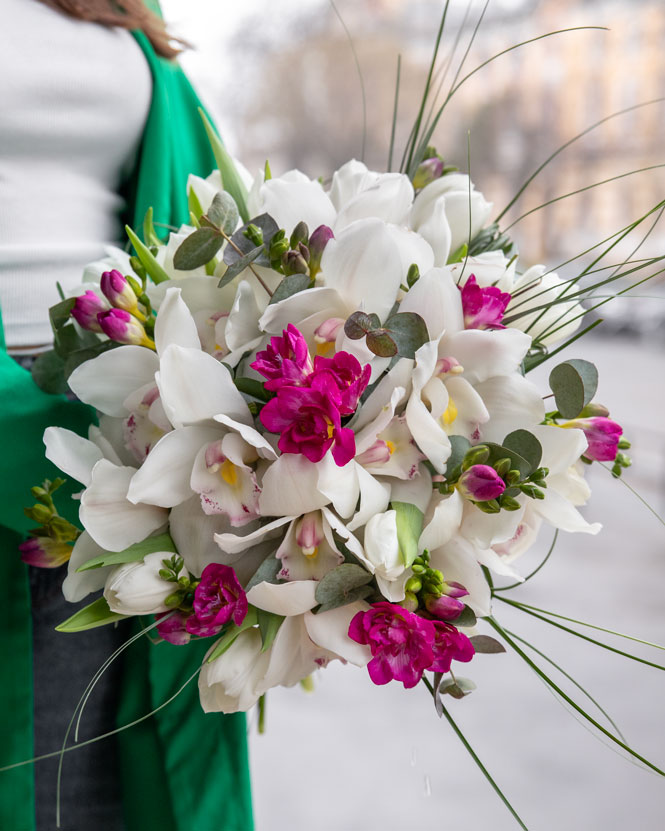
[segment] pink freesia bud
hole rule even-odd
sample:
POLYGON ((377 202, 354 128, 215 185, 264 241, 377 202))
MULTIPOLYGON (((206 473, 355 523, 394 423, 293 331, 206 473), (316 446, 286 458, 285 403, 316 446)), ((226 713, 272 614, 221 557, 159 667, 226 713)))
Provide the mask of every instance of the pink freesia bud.
POLYGON ((306 514, 297 522, 295 530, 296 538, 296 542, 306 556, 310 556, 314 554, 324 539, 323 524, 320 511, 315 511, 306 514))
POLYGON ((49 537, 31 537, 18 547, 21 554, 21 558, 26 564, 42 568, 55 568, 69 561, 73 547, 63 542, 59 542, 49 537))
POLYGON ((506 485, 503 480, 493 468, 487 465, 478 464, 472 466, 462 473, 458 481, 458 489, 464 497, 476 502, 482 502, 495 499, 504 492, 506 485))
POLYGON ((344 324, 344 319, 336 317, 332 317, 323 322, 314 332, 314 338, 317 343, 331 343, 335 342, 340 329, 344 324))
POLYGON ((461 295, 464 317, 465 328, 472 329, 505 328, 502 322, 506 308, 511 299, 511 295, 503 292, 495 286, 481 288, 477 283, 475 275, 471 275, 461 290, 461 295))
POLYGON ((81 327, 87 330, 101 333, 103 331, 97 319, 98 314, 105 312, 109 309, 109 305, 104 299, 100 297, 93 291, 87 290, 84 294, 77 297, 74 306, 72 310, 71 315, 81 327))
POLYGON ((246 616, 248 609, 246 594, 238 581, 234 569, 228 566, 214 563, 206 566, 202 573, 200 583, 196 586, 193 605, 194 613, 185 621, 188 633, 204 637, 217 634, 224 624, 232 620, 236 625, 240 625, 246 616))
POLYGON ((422 162, 417 169, 413 179, 413 187, 417 190, 421 189, 442 176, 444 167, 443 161, 435 156, 422 162))
POLYGON ((567 428, 578 428, 583 430, 588 442, 588 446, 584 453, 585 457, 597 461, 613 461, 616 457, 618 449, 618 444, 623 431, 621 426, 607 417, 595 417, 574 419, 560 426, 567 428))
POLYGON ((309 265, 310 278, 314 279, 316 275, 320 270, 321 259, 325 248, 328 243, 334 236, 332 229, 327 226, 321 225, 315 229, 311 235, 307 244, 310 256, 309 265))
POLYGON ((172 613, 157 614, 157 619, 165 618, 158 623, 156 628, 159 635, 162 639, 175 645, 184 645, 190 642, 191 636, 186 627, 188 616, 181 611, 177 611, 172 613))
POLYGON ((290 323, 280 336, 273 337, 265 350, 258 352, 255 360, 250 365, 254 370, 268 379, 265 384, 266 389, 274 391, 284 386, 300 386, 305 383, 313 368, 306 341, 297 328, 290 323))
POLYGON ((338 394, 336 402, 340 413, 344 415, 352 414, 356 410, 360 397, 369 383, 372 368, 367 363, 363 368, 356 357, 345 351, 339 351, 331 359, 317 356, 314 361, 314 375, 309 380, 310 384, 314 383, 313 378, 320 378, 324 376, 330 379, 337 388, 338 394))
POLYGON ((413 688, 421 679, 424 671, 430 667, 434 659, 435 624, 400 606, 386 602, 380 602, 372 605, 368 611, 357 613, 351 621, 348 634, 353 641, 369 646, 373 657, 368 664, 368 670, 371 680, 378 685, 383 685, 394 679, 402 682, 405 688, 413 688))
POLYGON ((147 335, 142 323, 128 312, 122 309, 112 308, 105 312, 98 314, 98 322, 103 332, 112 340, 123 344, 140 345, 154 348, 154 342, 147 335))
POLYGON ((439 619, 445 621, 451 621, 456 619, 461 614, 465 607, 465 604, 456 598, 451 596, 446 596, 445 594, 439 597, 432 595, 426 595, 425 600, 425 607, 430 614, 439 619))
POLYGON ((447 673, 450 669, 452 660, 468 662, 474 657, 475 650, 469 638, 458 630, 451 624, 440 621, 432 621, 435 631, 435 636, 432 645, 434 659, 429 669, 435 672, 447 673))
POLYGON ((100 287, 104 295, 114 307, 126 310, 127 312, 136 313, 138 306, 137 298, 128 281, 118 270, 114 269, 113 270, 104 272, 101 277, 100 287))
POLYGON ((609 409, 600 403, 592 402, 585 406, 579 416, 583 418, 590 417, 609 417, 609 409))
POLYGON ((456 581, 444 582, 443 591, 447 596, 455 598, 466 596, 468 596, 469 593, 463 585, 456 581))

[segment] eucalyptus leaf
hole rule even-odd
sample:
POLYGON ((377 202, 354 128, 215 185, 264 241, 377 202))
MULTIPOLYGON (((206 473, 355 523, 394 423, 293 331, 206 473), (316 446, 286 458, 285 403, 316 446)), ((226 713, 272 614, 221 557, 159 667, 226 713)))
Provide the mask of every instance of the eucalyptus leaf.
POLYGON ((256 585, 262 582, 274 583, 278 583, 277 575, 282 567, 282 563, 280 559, 276 558, 274 553, 270 553, 261 564, 246 586, 245 591, 247 592, 256 585))
POLYGON ((505 647, 496 639, 490 636, 484 635, 476 635, 469 638, 477 654, 497 654, 506 652, 505 647))
POLYGON ((417 350, 429 341, 429 335, 425 321, 420 315, 414 312, 398 312, 386 321, 384 328, 390 335, 397 347, 398 353, 401 357, 413 359, 417 350))
POLYGON ((262 647, 261 652, 265 652, 270 648, 285 617, 283 616, 260 609, 258 609, 257 614, 258 624, 262 639, 262 647))
POLYGON ((244 270, 261 255, 264 250, 264 246, 262 245, 252 249, 241 257, 235 260, 233 264, 229 265, 219 282, 218 287, 223 287, 229 283, 239 274, 244 270))
POLYGON ((510 458, 511 462, 511 468, 519 471, 522 478, 526 478, 532 473, 534 469, 529 461, 512 449, 492 442, 483 442, 490 450, 490 456, 486 463, 491 466, 496 462, 504 458, 510 458))
POLYGON ((250 606, 246 616, 240 626, 232 624, 216 644, 207 659, 208 664, 212 662, 218 658, 231 647, 234 642, 241 633, 257 624, 257 610, 250 606))
POLYGON ((57 329, 54 334, 54 348, 61 358, 66 359, 70 353, 83 349, 93 348, 104 342, 95 333, 88 330, 81 330, 72 322, 57 329))
POLYGON ((224 189, 232 196, 244 221, 248 220, 249 216, 247 204, 248 191, 236 169, 234 162, 202 108, 199 108, 199 113, 203 121, 209 142, 221 175, 224 189))
POLYGON ((454 679, 452 678, 447 678, 442 681, 439 686, 439 692, 441 695, 445 694, 450 695, 454 698, 461 699, 476 689, 476 685, 472 680, 458 676, 454 679))
POLYGON ((398 349, 397 345, 389 333, 384 329, 378 329, 368 333, 366 337, 366 344, 369 350, 379 357, 392 357, 398 355, 398 349))
POLYGON ((343 563, 326 574, 316 585, 315 600, 322 606, 318 611, 325 611, 346 605, 364 596, 368 596, 374 591, 367 584, 372 581, 373 577, 368 571, 361 566, 350 563, 343 563))
POLYGON ((432 693, 436 712, 439 717, 442 717, 443 713, 443 707, 439 692, 443 677, 443 673, 438 672, 433 673, 433 689, 432 693))
POLYGON ((203 266, 213 259, 224 243, 224 238, 217 229, 209 227, 201 227, 186 237, 174 253, 173 264, 176 269, 187 271, 203 266))
POLYGON ((539 440, 533 434, 526 430, 520 429, 509 433, 502 442, 502 446, 513 451, 530 464, 532 471, 536 470, 539 466, 542 458, 542 446, 539 440))
POLYGON ((94 628, 109 624, 128 617, 128 616, 112 612, 109 608, 105 597, 101 597, 77 612, 62 623, 55 627, 56 631, 70 633, 85 631, 94 628))
POLYGON ((60 301, 49 309, 49 317, 52 329, 56 332, 71 320, 71 314, 77 298, 72 297, 60 301))
POLYGON ((276 303, 309 288, 311 281, 309 275, 305 274, 294 274, 285 277, 277 287, 269 301, 269 305, 276 303))
POLYGON ((50 350, 39 355, 34 362, 30 370, 33 379, 37 386, 45 392, 51 394, 63 394, 68 391, 68 387, 64 372, 64 362, 62 357, 54 350, 50 350))
POLYGON ((418 555, 418 543, 423 527, 424 515, 422 511, 413 504, 395 501, 391 503, 391 509, 396 510, 396 525, 400 556, 405 566, 410 567, 418 555))
POLYGON ((227 236, 233 234, 240 218, 238 208, 232 196, 226 190, 216 193, 207 214, 208 220, 224 232, 227 236))
POLYGON ((453 474, 456 468, 460 466, 467 452, 471 446, 470 441, 465 436, 451 435, 449 439, 451 446, 451 453, 446 463, 446 479, 454 478, 453 474))
POLYGON ((581 359, 571 359, 553 368, 549 378, 549 383, 555 398, 557 408, 562 417, 568 419, 573 419, 577 417, 585 406, 591 401, 597 390, 598 374, 595 364, 581 359))
POLYGON ((169 276, 155 258, 150 250, 139 238, 130 227, 126 225, 125 230, 129 239, 132 244, 141 263, 152 281, 156 284, 170 280, 169 276))
POLYGON ((380 320, 375 313, 367 314, 361 311, 357 311, 350 315, 346 321, 344 327, 345 334, 351 339, 356 340, 363 338, 366 334, 375 329, 380 328, 380 320))
POLYGON ((453 622, 455 627, 469 627, 474 626, 477 622, 477 618, 475 612, 468 606, 466 606, 462 612, 453 622))
POLYGON ((119 552, 108 552, 88 561, 77 568, 76 572, 82 572, 106 566, 117 565, 133 562, 142 561, 146 555, 157 552, 178 553, 174 541, 168 533, 163 533, 134 544, 119 552))
POLYGON ((243 256, 256 248, 256 243, 246 236, 245 232, 250 224, 256 227, 261 231, 263 239, 263 245, 269 248, 270 242, 279 229, 278 225, 269 214, 265 213, 255 217, 233 233, 230 238, 230 242, 225 249, 223 258, 225 263, 230 266, 243 256))

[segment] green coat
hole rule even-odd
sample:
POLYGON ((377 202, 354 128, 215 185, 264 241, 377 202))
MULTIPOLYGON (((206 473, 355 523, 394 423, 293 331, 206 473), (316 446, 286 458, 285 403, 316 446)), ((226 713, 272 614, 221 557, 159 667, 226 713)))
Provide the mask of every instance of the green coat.
MULTIPOLYGON (((151 718, 119 734, 127 831, 251 831, 252 822, 244 715, 205 715, 200 708, 195 681, 170 704, 151 718)), ((58 473, 43 457, 42 433, 48 425, 61 425, 85 435, 93 414, 87 406, 43 393, 33 384, 31 377, 6 354, 0 316, 0 436, 2 443, 0 474, 0 552, 2 572, 0 583, 0 654, 2 673, 0 688, 0 767, 33 757, 30 595, 26 567, 20 560, 17 547, 30 523, 23 516, 22 507, 31 502, 29 487, 58 473)), ((215 165, 197 110, 200 102, 177 64, 158 57, 143 34, 134 34, 144 52, 153 76, 153 96, 138 163, 128 190, 129 223, 138 228, 148 207, 153 206, 156 221, 176 225, 187 220, 186 178, 189 172, 206 176, 215 165)), ((199 665, 209 644, 205 641, 184 647, 152 643, 144 637, 127 652, 124 687, 120 697, 118 724, 122 726, 148 713, 168 699, 199 665)), ((34 792, 32 764, 0 773, 0 828, 16 831, 34 831, 34 792)), ((75 706, 75 702, 63 702, 61 706, 75 706)))

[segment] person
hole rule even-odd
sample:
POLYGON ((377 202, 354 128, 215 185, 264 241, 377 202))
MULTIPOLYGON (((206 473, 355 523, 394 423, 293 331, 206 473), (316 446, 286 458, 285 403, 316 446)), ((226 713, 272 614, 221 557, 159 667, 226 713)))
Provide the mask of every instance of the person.
MULTIPOLYGON (((80 280, 85 263, 102 255, 105 243, 122 244, 124 221, 138 229, 149 206, 159 224, 178 225, 188 217, 186 190, 187 174, 207 175, 215 164, 197 108, 201 104, 175 59, 178 50, 166 31, 157 5, 140 0, 5 0, 2 12, 4 77, 0 98, 0 432, 3 443, 0 483, 0 591, 2 683, 0 687, 0 768, 60 749, 70 715, 93 673, 130 633, 125 627, 108 626, 77 635, 55 633, 54 626, 75 611, 61 596, 62 569, 30 569, 20 560, 18 547, 30 525, 21 508, 31 502, 30 487, 58 474, 44 459, 41 436, 46 426, 57 423, 84 435, 94 415, 88 408, 61 395, 48 395, 36 387, 26 367, 49 343, 48 307, 57 300, 56 281, 66 289, 80 280)), ((252 822, 244 715, 203 715, 194 682, 158 713, 115 736, 64 755, 61 794, 62 827, 68 831, 93 828, 134 831, 249 831, 252 822)), ((146 715, 168 700, 195 670, 209 645, 205 640, 183 648, 140 637, 103 676, 83 717, 81 740, 98 736, 146 715)), ((0 774, 0 829, 39 831, 55 827, 57 759, 8 769, 0 774)))

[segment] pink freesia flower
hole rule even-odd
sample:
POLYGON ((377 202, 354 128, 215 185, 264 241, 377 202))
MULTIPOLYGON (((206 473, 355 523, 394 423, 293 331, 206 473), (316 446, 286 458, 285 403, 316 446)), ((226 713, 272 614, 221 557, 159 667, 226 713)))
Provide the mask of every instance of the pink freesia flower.
POLYGON ((368 611, 357 613, 351 621, 348 633, 349 637, 358 643, 371 646, 372 659, 367 666, 371 680, 378 685, 383 685, 394 679, 402 682, 405 688, 412 688, 419 682, 424 671, 430 667, 434 659, 435 624, 407 610, 401 606, 385 602, 374 603, 368 611))
POLYGON ((55 568, 68 561, 73 550, 71 546, 63 542, 59 542, 49 537, 31 537, 18 546, 22 561, 29 565, 44 568, 55 568))
POLYGON ((429 669, 435 672, 447 673, 450 669, 452 660, 464 662, 469 662, 475 653, 475 649, 468 637, 460 632, 451 624, 437 620, 432 622, 435 630, 434 640, 432 645, 434 659, 429 669))
POLYGON ((224 624, 232 620, 236 625, 240 625, 247 614, 248 606, 246 595, 232 567, 220 564, 212 563, 205 567, 202 573, 200 582, 196 587, 194 595, 194 613, 185 621, 188 633, 200 636, 216 635, 224 624))
POLYGON ((148 337, 140 321, 129 312, 123 309, 113 308, 98 314, 97 319, 102 331, 112 340, 118 343, 153 347, 153 342, 148 337))
POLYGON ((471 275, 461 290, 461 295, 465 328, 472 329, 505 328, 502 321, 506 308, 511 299, 511 295, 503 292, 495 286, 483 287, 478 286, 475 275, 471 275))
POLYGON ((452 621, 459 617, 465 607, 464 603, 455 597, 444 595, 437 597, 428 594, 425 599, 425 607, 429 613, 439 620, 446 621, 452 621))
POLYGON ((123 309, 129 312, 136 312, 138 305, 137 298, 127 279, 116 269, 109 271, 103 272, 100 282, 100 287, 102 292, 112 305, 117 308, 123 309))
POLYGON ((300 386, 304 385, 313 368, 306 341, 297 328, 290 323, 281 337, 273 337, 265 350, 258 352, 255 361, 251 363, 251 367, 267 379, 264 385, 266 389, 274 391, 286 386, 300 386))
POLYGON ((575 419, 567 422, 561 426, 567 428, 578 428, 583 430, 589 445, 583 455, 589 459, 597 461, 613 461, 616 457, 620 438, 623 433, 622 426, 607 417, 595 417, 575 419))
POLYGON ((108 302, 104 299, 100 297, 93 291, 87 290, 84 294, 77 297, 73 308, 70 315, 77 321, 81 327, 87 330, 101 333, 102 329, 97 318, 99 314, 108 310, 109 306, 108 302))
POLYGON ((163 618, 157 626, 157 631, 160 637, 164 640, 175 645, 185 645, 190 642, 191 636, 186 627, 188 616, 181 611, 177 611, 172 613, 165 613, 156 615, 158 619, 163 618))
POLYGON ((281 434, 277 445, 283 453, 301 454, 313 462, 319 462, 330 448, 336 464, 343 467, 355 456, 355 437, 352 429, 341 427, 341 419, 336 400, 337 388, 330 379, 324 375, 314 379, 311 387, 281 387, 277 395, 261 409, 260 419, 268 431, 281 434))
POLYGON ((495 499, 503 493, 506 487, 505 482, 493 468, 487 465, 478 464, 470 467, 460 475, 458 482, 459 491, 466 498, 478 502, 482 502, 495 499))
POLYGON ((348 415, 355 412, 360 397, 368 385, 372 367, 367 363, 364 368, 353 355, 344 351, 335 353, 334 358, 316 357, 314 363, 314 372, 313 379, 325 374, 334 383, 338 390, 337 405, 341 414, 348 415))

